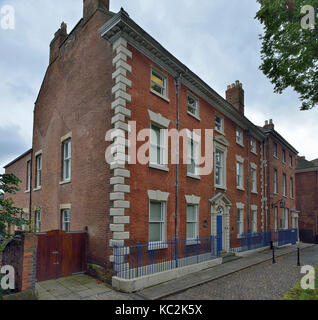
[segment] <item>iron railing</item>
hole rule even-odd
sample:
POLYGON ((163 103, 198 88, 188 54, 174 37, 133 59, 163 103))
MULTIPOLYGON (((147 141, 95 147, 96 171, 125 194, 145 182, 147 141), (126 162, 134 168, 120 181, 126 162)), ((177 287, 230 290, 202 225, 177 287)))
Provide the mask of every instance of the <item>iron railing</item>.
MULTIPOLYGON (((114 270, 115 276, 124 279, 133 279, 148 275, 154 274, 217 259, 220 255, 220 251, 218 248, 218 238, 221 235, 204 238, 199 238, 191 240, 174 240, 163 242, 150 243, 137 241, 126 241, 124 246, 113 243, 114 251, 114 270)), ((289 244, 295 244, 298 240, 298 229, 289 229, 287 230, 269 231, 258 233, 251 233, 239 235, 235 234, 230 235, 230 252, 243 252, 270 246, 271 242, 276 246, 281 246, 289 244)))
POLYGON ((276 246, 282 246, 290 244, 296 244, 298 240, 298 229, 289 229, 285 230, 269 231, 258 233, 250 233, 238 235, 233 233, 230 237, 230 252, 243 252, 263 248, 271 245, 271 241, 276 246))
POLYGON ((199 238, 191 240, 173 240, 166 242, 149 243, 143 242, 129 242, 123 246, 114 246, 114 266, 115 276, 125 279, 132 279, 152 274, 158 273, 183 267, 196 264, 207 261, 213 260, 219 257, 219 253, 217 250, 217 236, 212 236, 207 238, 199 238))

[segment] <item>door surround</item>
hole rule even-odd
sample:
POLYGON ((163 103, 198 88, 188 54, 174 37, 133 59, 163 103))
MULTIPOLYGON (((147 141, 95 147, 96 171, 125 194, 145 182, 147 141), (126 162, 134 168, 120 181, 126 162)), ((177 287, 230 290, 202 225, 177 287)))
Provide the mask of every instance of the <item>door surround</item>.
POLYGON ((216 194, 216 196, 209 200, 211 208, 211 235, 216 237, 217 233, 217 216, 223 216, 223 240, 223 251, 230 252, 230 210, 232 206, 232 203, 226 195, 222 193, 216 194))

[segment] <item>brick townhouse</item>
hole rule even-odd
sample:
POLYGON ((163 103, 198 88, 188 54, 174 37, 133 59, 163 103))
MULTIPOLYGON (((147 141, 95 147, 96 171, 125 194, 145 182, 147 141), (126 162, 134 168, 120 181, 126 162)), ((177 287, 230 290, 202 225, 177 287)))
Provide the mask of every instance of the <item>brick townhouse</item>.
POLYGON ((265 142, 265 163, 264 167, 265 205, 265 221, 268 230, 272 230, 298 228, 298 222, 299 212, 296 208, 296 199, 295 176, 298 151, 279 134, 275 129, 273 120, 266 121, 262 129, 266 137, 265 142))
MULTIPOLYGON (((297 152, 275 131, 257 127, 244 115, 244 90, 239 80, 228 86, 225 99, 165 49, 153 38, 134 22, 123 9, 116 14, 109 11, 109 0, 84 0, 84 16, 68 35, 64 22, 56 33, 50 45, 50 62, 35 105, 32 150, 5 167, 7 172, 14 172, 22 181, 22 191, 14 197, 17 205, 28 209, 35 227, 42 232, 57 229, 76 231, 87 229, 89 236, 88 261, 107 267, 113 262, 112 244, 127 241, 158 243, 176 238, 183 239, 203 238, 222 233, 221 250, 230 251, 230 236, 250 232, 260 232, 273 228, 271 204, 280 197, 272 192, 269 186, 272 179, 270 175, 271 161, 278 171, 277 184, 286 178, 284 199, 291 213, 295 206, 293 196, 287 195, 287 183, 295 178, 293 173, 297 152), (131 122, 135 122, 137 135, 144 128, 151 128, 149 161, 146 165, 129 163, 128 133, 131 129, 131 122), (201 175, 197 163, 199 151, 195 129, 214 129, 213 157, 214 171, 207 175, 201 175), (176 153, 167 139, 167 129, 187 129, 187 154, 183 156, 184 146, 180 143, 180 166, 164 162, 176 153), (277 159, 277 164, 270 155, 273 140, 285 148, 285 162, 277 159), (109 165, 105 159, 105 152, 111 143, 114 151, 114 161, 109 165), (105 134, 112 129, 112 142, 105 141, 105 134), (289 169, 289 154, 293 162, 289 169), (183 164, 185 156, 190 164, 183 164)), ((283 212, 278 212, 276 228, 290 226, 290 220, 280 223, 283 212)), ((145 142, 137 142, 137 150, 145 142)), ((205 145, 204 135, 200 144, 205 145)))
POLYGON ((318 243, 318 159, 311 161, 306 160, 305 157, 300 157, 297 164, 296 173, 296 181, 297 209, 301 212, 299 218, 299 222, 300 240, 305 242, 309 242, 318 243))

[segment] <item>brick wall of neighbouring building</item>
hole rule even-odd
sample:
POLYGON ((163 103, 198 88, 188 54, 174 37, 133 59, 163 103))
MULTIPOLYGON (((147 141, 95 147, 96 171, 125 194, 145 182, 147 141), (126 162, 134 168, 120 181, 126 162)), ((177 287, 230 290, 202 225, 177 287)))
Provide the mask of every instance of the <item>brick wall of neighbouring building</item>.
POLYGON ((15 291, 18 292, 35 289, 36 277, 36 267, 37 245, 38 240, 36 235, 32 234, 25 234, 21 232, 17 232, 14 239, 7 245, 2 255, 2 266, 10 265, 14 267, 15 273, 15 291))
POLYGON ((298 165, 296 175, 297 208, 300 212, 299 227, 300 228, 301 240, 306 241, 313 241, 318 242, 318 174, 318 168, 315 163, 311 163, 303 158, 301 158, 298 165))

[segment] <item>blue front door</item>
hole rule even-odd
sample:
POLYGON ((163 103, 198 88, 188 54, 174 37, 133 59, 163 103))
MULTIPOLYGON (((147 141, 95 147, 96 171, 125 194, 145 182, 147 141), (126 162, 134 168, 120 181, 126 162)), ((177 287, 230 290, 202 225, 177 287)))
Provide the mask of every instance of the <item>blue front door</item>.
POLYGON ((217 216, 217 246, 218 252, 222 251, 223 249, 223 216, 217 216))

